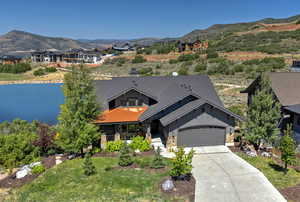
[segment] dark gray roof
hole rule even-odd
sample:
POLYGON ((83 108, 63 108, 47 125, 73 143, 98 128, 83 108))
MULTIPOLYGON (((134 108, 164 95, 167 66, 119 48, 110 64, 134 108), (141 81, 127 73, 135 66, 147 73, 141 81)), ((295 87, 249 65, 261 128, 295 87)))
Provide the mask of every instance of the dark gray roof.
POLYGON ((292 105, 284 108, 287 110, 297 114, 300 114, 300 104, 296 104, 298 105, 292 105))
POLYGON ((104 109, 108 109, 108 101, 109 101, 131 90, 135 90, 157 101, 157 103, 149 107, 140 117, 140 121, 144 121, 170 106, 190 96, 196 101, 192 101, 167 115, 161 119, 163 125, 167 124, 175 118, 182 116, 205 103, 207 103, 218 108, 228 114, 242 120, 242 119, 224 108, 223 104, 219 98, 208 76, 204 75, 198 75, 196 76, 175 76, 157 77, 117 77, 110 80, 103 80, 95 81, 96 91, 98 102, 102 103, 104 109))
MULTIPOLYGON (((271 72, 273 73, 269 73, 266 75, 270 78, 271 84, 272 89, 278 99, 283 106, 287 106, 291 105, 300 104, 300 72, 271 72)), ((247 93, 253 91, 259 83, 260 77, 259 77, 245 90, 241 92, 247 93)))

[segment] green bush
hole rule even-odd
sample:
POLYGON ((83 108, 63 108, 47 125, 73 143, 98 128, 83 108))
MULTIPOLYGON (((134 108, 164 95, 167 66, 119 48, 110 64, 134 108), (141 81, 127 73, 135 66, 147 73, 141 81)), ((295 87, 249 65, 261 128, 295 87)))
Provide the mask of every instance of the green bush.
POLYGON ((182 62, 190 61, 195 60, 199 58, 199 55, 197 54, 184 54, 180 55, 177 59, 177 61, 182 62))
POLYGON ((169 64, 175 64, 179 62, 175 59, 170 59, 169 62, 169 64))
POLYGON ((183 148, 181 147, 179 147, 177 152, 175 152, 176 157, 172 160, 172 164, 171 169, 169 172, 170 176, 175 177, 177 177, 191 174, 192 168, 192 159, 194 154, 194 150, 192 150, 187 154, 185 154, 185 152, 183 148))
POLYGON ((135 63, 133 64, 138 63, 143 63, 147 61, 144 57, 140 55, 136 55, 134 59, 133 58, 132 63, 135 63))
POLYGON ((118 141, 111 141, 107 142, 106 147, 106 151, 109 152, 116 152, 120 151, 124 144, 124 141, 120 140, 116 140, 118 141))
POLYGON ((39 165, 37 165, 32 168, 32 173, 35 174, 40 174, 44 172, 45 171, 45 167, 41 164, 39 165))
POLYGON ((219 56, 217 52, 215 51, 208 51, 207 54, 207 59, 218 58, 219 56))
POLYGON ((0 64, 0 73, 8 73, 17 74, 26 72, 31 70, 31 65, 27 63, 19 63, 17 64, 0 64))
POLYGON ((151 164, 151 159, 146 158, 142 159, 144 158, 136 158, 135 161, 139 166, 139 167, 144 168, 149 167, 151 164))
POLYGON ((243 72, 246 67, 246 65, 241 64, 237 64, 233 66, 233 68, 234 72, 238 73, 243 72))
POLYGON ((132 141, 129 146, 134 150, 140 150, 141 152, 150 150, 151 149, 151 145, 150 142, 143 137, 141 136, 137 136, 133 138, 132 141))
POLYGON ((130 153, 130 149, 128 145, 127 144, 123 144, 123 146, 120 152, 121 153, 119 157, 119 162, 117 163, 121 166, 128 166, 132 164, 133 163, 133 159, 130 153))
POLYGON ((188 68, 186 67, 181 67, 178 72, 179 75, 188 75, 188 68))
POLYGON ((150 67, 146 67, 148 68, 142 68, 138 70, 139 74, 143 76, 151 76, 153 73, 153 69, 150 67))
POLYGON ((85 156, 84 162, 83 163, 83 167, 84 173, 87 177, 88 176, 92 175, 96 173, 96 169, 92 162, 90 153, 87 153, 85 156))
POLYGON ((165 167, 165 162, 164 164, 163 157, 161 155, 161 150, 159 146, 155 152, 155 156, 151 164, 151 168, 156 168, 154 169, 163 168, 165 167))
POLYGON ((46 67, 45 70, 45 72, 52 73, 57 71, 58 70, 54 67, 46 67))
POLYGON ((207 67, 207 65, 205 64, 197 64, 194 69, 194 72, 198 72, 198 73, 206 71, 207 67))
POLYGON ((285 136, 281 137, 280 144, 279 148, 282 154, 281 155, 281 159, 284 163, 286 172, 287 170, 288 165, 292 165, 295 163, 296 159, 296 144, 292 136, 292 126, 290 125, 288 125, 286 130, 284 131, 284 135, 285 136))
POLYGON ((43 69, 40 69, 36 70, 33 72, 34 76, 41 76, 46 74, 44 70, 43 69))

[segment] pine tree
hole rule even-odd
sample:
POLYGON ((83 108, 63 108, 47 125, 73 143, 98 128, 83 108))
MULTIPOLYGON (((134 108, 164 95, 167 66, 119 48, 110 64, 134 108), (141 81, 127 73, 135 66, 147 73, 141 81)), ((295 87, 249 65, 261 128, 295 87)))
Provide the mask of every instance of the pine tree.
POLYGON ((118 164, 121 166, 128 166, 132 164, 133 163, 133 159, 131 155, 130 154, 130 150, 129 146, 125 143, 122 148, 120 152, 119 160, 118 164))
POLYGON ((83 164, 84 173, 87 177, 88 176, 92 175, 96 173, 96 169, 92 162, 90 153, 87 153, 85 156, 83 164))
POLYGON ((284 135, 281 139, 279 148, 281 152, 281 160, 284 162, 285 166, 285 170, 287 173, 287 167, 288 165, 292 165, 295 162, 296 158, 296 154, 295 149, 296 151, 296 145, 294 140, 292 137, 292 129, 291 125, 288 125, 286 130, 284 131, 284 135))
POLYGON ((160 153, 161 153, 161 151, 160 147, 158 147, 155 153, 155 156, 152 163, 151 168, 155 168, 156 169, 165 167, 165 162, 164 164, 163 158, 160 153))
POLYGON ((99 113, 99 107, 96 101, 96 96, 92 78, 89 72, 85 67, 81 65, 80 67, 73 67, 71 72, 65 75, 64 79, 63 90, 65 98, 65 101, 63 105, 61 105, 61 111, 59 117, 59 133, 57 143, 59 146, 67 152, 74 153, 79 153, 83 154, 83 148, 84 148, 90 145, 95 141, 99 139, 100 135, 97 131, 97 127, 90 122, 95 119, 99 113))
POLYGON ((252 102, 248 108, 245 134, 248 141, 253 144, 256 150, 258 150, 262 142, 267 143, 273 145, 276 138, 279 134, 279 130, 277 126, 280 116, 280 105, 276 101, 271 91, 270 83, 269 79, 262 75, 260 85, 260 89, 256 91, 252 99, 252 102))

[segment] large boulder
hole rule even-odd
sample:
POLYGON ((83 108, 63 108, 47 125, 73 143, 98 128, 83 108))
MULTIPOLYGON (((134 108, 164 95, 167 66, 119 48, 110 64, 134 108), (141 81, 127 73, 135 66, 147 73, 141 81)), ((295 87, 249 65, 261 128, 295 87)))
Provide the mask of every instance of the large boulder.
POLYGON ((31 169, 29 165, 24 165, 26 166, 23 166, 20 170, 16 172, 16 178, 19 179, 20 179, 26 176, 31 173, 31 169))
POLYGON ((169 191, 173 190, 175 186, 174 185, 173 181, 169 179, 165 180, 162 184, 162 187, 163 191, 169 191))

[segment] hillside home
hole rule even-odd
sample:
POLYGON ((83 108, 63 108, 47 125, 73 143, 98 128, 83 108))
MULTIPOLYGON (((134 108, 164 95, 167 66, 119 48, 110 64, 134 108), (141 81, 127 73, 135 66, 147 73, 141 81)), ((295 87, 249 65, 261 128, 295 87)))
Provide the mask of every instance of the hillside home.
MULTIPOLYGON (((300 149, 300 72, 282 72, 280 73, 268 73, 267 75, 270 80, 271 84, 272 91, 274 98, 281 106, 282 116, 280 120, 278 120, 278 127, 280 127, 282 132, 285 129, 287 124, 293 124, 294 137, 300 149)), ((256 90, 260 88, 261 75, 250 84, 248 88, 241 92, 244 93, 248 93, 248 105, 250 105, 256 90)))
POLYGON ((177 44, 179 52, 190 51, 197 51, 206 50, 208 47, 208 42, 206 41, 195 40, 195 41, 184 42, 182 41, 178 41, 178 46, 177 44))
POLYGON ((240 117, 227 110, 219 98, 208 76, 204 75, 198 76, 138 77, 121 77, 110 80, 104 80, 96 81, 96 88, 97 98, 104 111, 94 122, 99 125, 103 134, 101 140, 103 145, 108 141, 123 139, 124 140, 130 139, 134 136, 139 135, 144 136, 149 139, 154 138, 159 138, 166 147, 179 146, 184 146, 188 147, 233 144, 234 131, 236 120, 242 120, 240 117))
POLYGON ((294 72, 300 72, 300 61, 298 60, 294 60, 291 67, 291 71, 294 72))
POLYGON ((20 57, 9 55, 2 55, 4 56, 0 56, 0 64, 16 64, 21 62, 22 58, 20 57))

